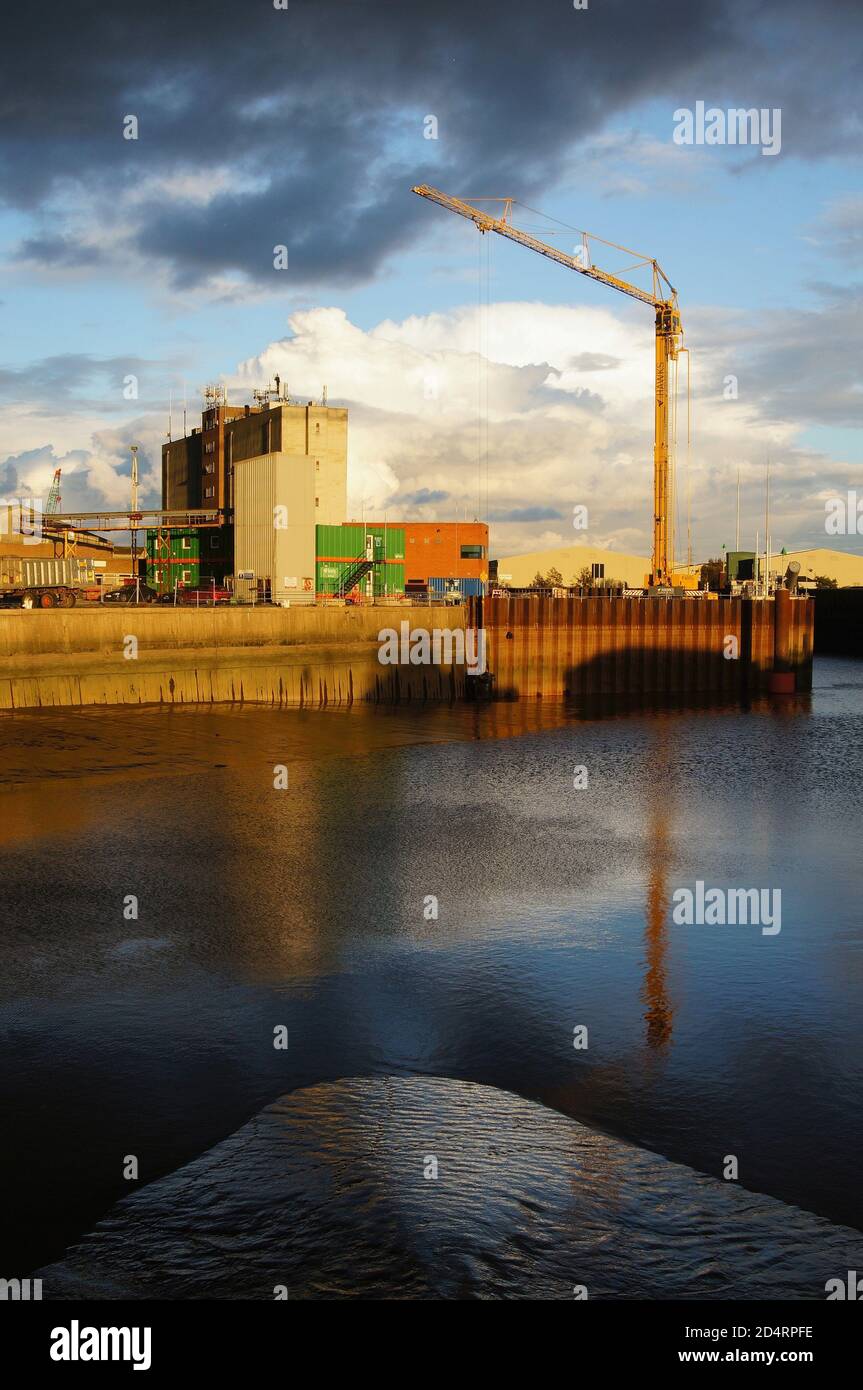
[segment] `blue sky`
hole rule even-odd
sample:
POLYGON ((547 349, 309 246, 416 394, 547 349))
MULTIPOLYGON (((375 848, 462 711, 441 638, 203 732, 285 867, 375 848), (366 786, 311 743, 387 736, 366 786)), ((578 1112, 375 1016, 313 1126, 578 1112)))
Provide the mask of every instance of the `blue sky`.
MULTIPOLYGON (((193 16, 171 20, 172 46, 144 16, 124 17, 100 63, 63 66, 71 36, 54 31, 39 103, 7 93, 0 229, 0 470, 6 487, 42 489, 56 460, 64 461, 64 505, 122 505, 129 441, 139 441, 153 501, 170 389, 194 411, 203 383, 223 379, 242 392, 279 365, 300 397, 321 392, 351 408, 351 496, 381 510, 407 496, 432 495, 419 517, 483 510, 471 458, 487 449, 485 492, 518 518, 539 502, 562 522, 499 523, 498 548, 509 551, 572 541, 565 520, 578 498, 590 500, 593 542, 643 550, 648 538, 652 369, 651 310, 496 237, 481 239, 471 225, 410 193, 415 178, 461 196, 507 193, 553 218, 657 257, 677 288, 693 361, 695 432, 691 482, 698 548, 713 551, 729 529, 729 480, 743 467, 745 505, 754 517, 766 457, 775 469, 777 522, 788 545, 823 544, 824 497, 862 483, 859 313, 861 248, 860 121, 853 65, 862 29, 858 11, 840 0, 812 15, 804 4, 666 6, 665 73, 661 81, 646 68, 653 7, 611 3, 577 15, 549 2, 528 17, 518 5, 479 5, 471 23, 456 5, 439 5, 433 19, 377 5, 296 4, 291 15, 256 16, 237 55, 236 4, 207 6, 212 28, 196 41, 193 16), (673 143, 674 111, 695 105, 781 107, 782 152, 673 143), (434 409, 411 408, 411 382, 436 371, 451 384, 434 409), (239 90, 216 108, 205 97, 228 70, 239 90), (119 125, 126 111, 140 112, 140 140, 123 143, 119 125), (720 389, 729 372, 739 379, 739 400, 722 412, 720 389), (324 57, 317 45, 335 15, 345 32, 324 57), (272 271, 272 245, 286 242, 290 269, 272 271), (615 358, 610 370, 576 366, 597 352, 615 358), (455 389, 475 377, 494 405, 455 389), (138 376, 138 400, 122 398, 127 371, 138 376), (438 118, 437 140, 423 139, 427 113, 438 118), (322 310, 342 310, 355 336, 322 310), (276 63, 285 36, 293 64, 276 63)), ((515 221, 571 251, 569 235, 517 208, 515 221)), ((67 16, 85 53, 87 13, 73 3, 67 16)), ((29 38, 23 26, 9 42, 25 75, 29 38)), ((614 271, 628 261, 596 248, 596 260, 614 271)), ((860 551, 858 536, 828 542, 860 551)))

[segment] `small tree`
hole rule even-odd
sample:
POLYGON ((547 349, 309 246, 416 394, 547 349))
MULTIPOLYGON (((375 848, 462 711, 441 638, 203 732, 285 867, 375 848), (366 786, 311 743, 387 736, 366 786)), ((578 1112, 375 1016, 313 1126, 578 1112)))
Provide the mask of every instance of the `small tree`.
POLYGON ((558 587, 563 585, 563 579, 561 574, 558 569, 551 567, 548 572, 545 581, 546 587, 558 587))
POLYGON ((585 565, 573 579, 573 583, 579 587, 584 588, 588 588, 592 586, 593 580, 592 572, 590 566, 585 565))
POLYGON ((818 589, 836 589, 838 586, 837 579, 822 575, 814 576, 813 581, 818 589))
POLYGON ((546 580, 538 570, 529 586, 530 588, 539 589, 546 587, 546 580))

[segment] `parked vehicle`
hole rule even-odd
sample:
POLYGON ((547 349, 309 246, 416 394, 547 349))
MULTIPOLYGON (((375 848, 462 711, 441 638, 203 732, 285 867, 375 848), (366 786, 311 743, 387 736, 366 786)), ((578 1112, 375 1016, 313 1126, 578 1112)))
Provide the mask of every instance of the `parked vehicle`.
POLYGON ((66 558, 22 558, 2 556, 0 560, 0 606, 34 608, 72 607, 95 582, 95 572, 91 561, 66 558))
POLYGON ((104 604, 120 604, 124 605, 151 604, 157 602, 159 598, 157 591, 145 583, 136 584, 130 583, 105 595, 103 600, 104 604))
MULTIPOLYGON (((178 586, 176 593, 176 601, 178 606, 192 606, 196 607, 224 605, 230 603, 233 596, 231 591, 224 586, 202 584, 194 587, 186 587, 178 586)), ((165 595, 165 601, 173 604, 174 594, 165 595)))

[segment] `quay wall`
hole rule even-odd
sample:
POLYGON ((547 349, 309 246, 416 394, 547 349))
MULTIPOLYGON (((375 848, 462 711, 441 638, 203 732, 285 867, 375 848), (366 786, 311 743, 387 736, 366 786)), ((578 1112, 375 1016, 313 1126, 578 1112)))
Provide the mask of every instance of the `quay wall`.
POLYGON ((393 608, 178 608, 158 606, 61 610, 0 611, 0 709, 113 704, 212 702, 245 702, 299 705, 349 704, 356 700, 389 703, 411 700, 453 700, 464 695, 464 668, 445 665, 432 667, 384 666, 378 660, 378 632, 407 620, 412 627, 463 628, 463 608, 401 605, 393 608), (130 636, 135 639, 137 657, 128 657, 130 636))
POLYGON ((381 665, 378 636, 382 628, 442 628, 485 627, 485 665, 492 679, 480 689, 496 698, 557 701, 593 695, 789 692, 811 689, 814 602, 781 593, 775 601, 522 596, 471 600, 467 608, 419 606, 189 609, 165 607, 0 611, 0 710, 107 704, 243 702, 322 706, 355 702, 452 701, 470 693, 463 665, 381 665))
POLYGON ((815 597, 816 621, 816 652, 863 657, 863 587, 817 590, 815 597))
POLYGON ((779 651, 775 643, 776 602, 735 599, 702 600, 607 597, 546 598, 539 596, 497 597, 475 601, 473 622, 480 620, 486 631, 486 658, 497 698, 562 700, 589 695, 760 691, 768 689, 778 660, 792 674, 797 692, 812 688, 813 603, 784 594, 779 596, 783 622, 779 651), (724 653, 737 650, 736 658, 724 653))

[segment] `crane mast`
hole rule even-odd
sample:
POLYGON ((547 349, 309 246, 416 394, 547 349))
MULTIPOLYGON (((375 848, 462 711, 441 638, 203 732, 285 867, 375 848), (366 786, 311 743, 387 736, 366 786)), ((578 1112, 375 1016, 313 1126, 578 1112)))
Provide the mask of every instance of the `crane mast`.
POLYGON ((637 257, 636 265, 651 268, 652 291, 645 290, 602 269, 592 262, 590 241, 603 241, 582 233, 582 245, 578 256, 571 256, 512 225, 512 198, 499 199, 504 204, 502 216, 497 218, 465 201, 455 198, 427 185, 416 185, 411 191, 472 221, 481 233, 494 232, 603 284, 653 307, 655 311, 655 382, 653 540, 650 586, 669 583, 672 566, 670 471, 670 363, 676 360, 681 349, 682 328, 676 291, 655 259, 642 256, 623 247, 614 247, 637 257))

